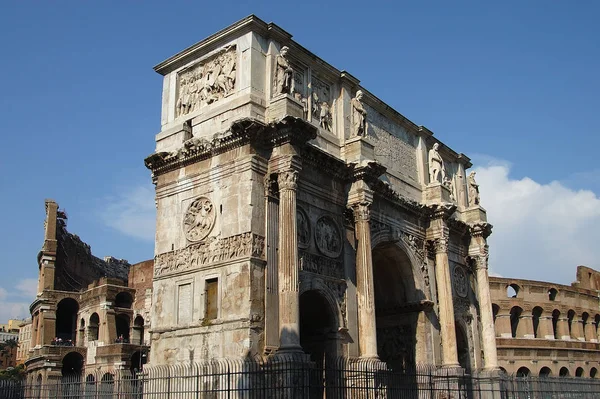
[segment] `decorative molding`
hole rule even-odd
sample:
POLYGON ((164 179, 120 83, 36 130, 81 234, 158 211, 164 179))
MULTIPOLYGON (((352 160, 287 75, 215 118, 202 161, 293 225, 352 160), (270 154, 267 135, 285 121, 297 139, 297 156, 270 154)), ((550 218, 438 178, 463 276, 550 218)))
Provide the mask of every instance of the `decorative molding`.
POLYGON ((463 267, 459 265, 455 265, 452 272, 452 284, 456 295, 462 298, 466 298, 468 294, 468 277, 463 267))
POLYGON ((159 277, 164 275, 187 270, 200 266, 218 262, 232 260, 247 257, 251 257, 264 259, 264 237, 248 232, 239 235, 223 238, 210 237, 202 242, 190 245, 185 248, 161 254, 155 257, 154 277, 159 277))
POLYGON ((359 202, 351 205, 352 211, 353 211, 354 219, 357 223, 358 221, 369 222, 370 220, 370 209, 371 203, 367 202, 359 202))
POLYGON ((340 261, 317 255, 315 255, 306 251, 299 251, 299 266, 300 270, 309 272, 338 279, 343 279, 345 273, 342 262, 340 261))

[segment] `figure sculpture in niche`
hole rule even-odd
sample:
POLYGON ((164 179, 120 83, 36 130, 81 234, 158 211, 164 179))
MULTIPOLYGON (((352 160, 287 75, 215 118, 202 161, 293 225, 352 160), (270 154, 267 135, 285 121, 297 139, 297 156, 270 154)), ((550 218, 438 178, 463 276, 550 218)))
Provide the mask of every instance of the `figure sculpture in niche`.
POLYGON ((472 206, 479 205, 480 201, 479 186, 476 182, 475 179, 475 175, 476 173, 474 171, 469 174, 468 179, 468 198, 469 206, 472 206))
POLYGON ((319 123, 320 127, 330 132, 332 131, 332 118, 329 104, 326 102, 321 102, 320 104, 319 123))
POLYGON ((457 201, 456 200, 454 195, 453 184, 452 180, 449 176, 445 176, 444 179, 443 184, 450 192, 450 200, 453 202, 457 201))
POLYGON ((429 167, 430 183, 439 182, 444 182, 446 175, 444 163, 442 158, 438 151, 439 145, 438 143, 435 143, 430 151, 429 150, 428 159, 429 167))
POLYGON ((363 92, 359 89, 351 102, 352 106, 353 128, 353 136, 362 136, 366 135, 366 123, 367 113, 361 101, 363 97, 363 92))
POLYGON ((286 57, 289 50, 288 46, 283 46, 280 51, 280 54, 278 55, 276 60, 277 64, 277 72, 276 76, 277 90, 277 94, 290 94, 292 91, 293 74, 293 70, 290 65, 286 57))

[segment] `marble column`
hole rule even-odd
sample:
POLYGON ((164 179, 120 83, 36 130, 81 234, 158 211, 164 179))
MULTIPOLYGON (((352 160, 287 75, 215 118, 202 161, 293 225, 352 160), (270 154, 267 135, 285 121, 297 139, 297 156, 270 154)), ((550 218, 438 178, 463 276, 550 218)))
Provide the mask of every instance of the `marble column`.
POLYGON ((279 213, 278 217, 279 227, 278 277, 279 299, 279 335, 280 341, 279 352, 301 352, 299 324, 299 282, 296 201, 297 182, 299 173, 297 169, 289 168, 278 171, 279 201, 279 213))
POLYGON ((359 348, 361 357, 376 358, 377 354, 376 319, 375 314, 373 270, 371 246, 370 219, 370 203, 366 201, 350 205, 354 213, 355 225, 355 233, 357 241, 356 262, 356 275, 358 310, 359 348))
POLYGON ((442 366, 450 368, 456 367, 460 367, 458 360, 455 325, 455 320, 449 264, 448 255, 448 243, 449 237, 447 229, 442 235, 434 240, 435 256, 435 271, 437 286, 439 312, 440 330, 442 342, 442 366))
POLYGON ((484 358, 484 369, 498 369, 497 351, 492 308, 489 286, 488 264, 487 247, 485 252, 475 259, 475 264, 477 283, 477 298, 479 303, 482 328, 482 343, 484 358))

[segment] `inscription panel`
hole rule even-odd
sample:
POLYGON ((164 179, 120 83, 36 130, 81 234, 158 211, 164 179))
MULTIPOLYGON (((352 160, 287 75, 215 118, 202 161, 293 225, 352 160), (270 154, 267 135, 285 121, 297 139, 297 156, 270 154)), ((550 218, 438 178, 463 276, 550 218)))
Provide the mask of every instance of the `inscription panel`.
POLYGON ((365 105, 368 115, 368 136, 374 143, 376 160, 382 163, 390 171, 416 183, 418 182, 416 152, 417 138, 408 132, 403 128, 395 124, 367 105, 365 105))
POLYGON ((191 283, 187 283, 178 286, 178 305, 177 320, 178 324, 183 324, 191 322, 192 316, 192 294, 191 283))

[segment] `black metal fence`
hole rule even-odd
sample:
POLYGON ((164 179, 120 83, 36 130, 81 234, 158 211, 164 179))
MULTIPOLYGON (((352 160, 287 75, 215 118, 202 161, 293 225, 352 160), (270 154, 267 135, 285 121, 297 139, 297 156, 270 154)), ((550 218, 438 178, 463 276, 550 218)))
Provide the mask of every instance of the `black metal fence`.
POLYGON ((526 378, 498 374, 470 375, 450 369, 439 369, 429 366, 420 366, 413 370, 397 371, 388 369, 384 363, 374 360, 333 359, 320 366, 296 357, 277 357, 265 360, 227 360, 166 366, 148 367, 139 373, 119 370, 68 376, 44 383, 28 383, 8 382, 0 383, 0 398, 13 399, 29 398, 44 399, 48 398, 141 399, 165 398, 174 399, 242 398, 247 399, 280 398, 377 399, 382 398, 401 399, 501 399, 600 398, 600 380, 580 378, 554 378, 550 377, 526 378))

